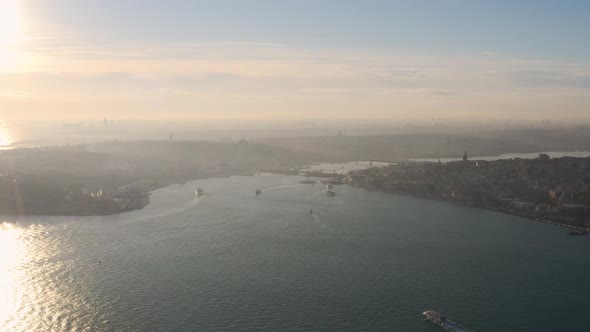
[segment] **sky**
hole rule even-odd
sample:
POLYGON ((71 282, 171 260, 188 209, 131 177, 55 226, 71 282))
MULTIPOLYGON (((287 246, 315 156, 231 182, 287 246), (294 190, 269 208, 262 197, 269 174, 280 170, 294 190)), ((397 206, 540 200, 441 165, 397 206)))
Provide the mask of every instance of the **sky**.
POLYGON ((181 119, 189 121, 238 119, 290 121, 343 119, 351 121, 368 120, 380 122, 453 120, 571 119, 587 121, 590 110, 590 1, 431 1, 325 0, 321 1, 219 0, 204 1, 172 0, 0 0, 0 122, 15 120, 50 119, 67 122, 102 118, 155 120, 181 119))

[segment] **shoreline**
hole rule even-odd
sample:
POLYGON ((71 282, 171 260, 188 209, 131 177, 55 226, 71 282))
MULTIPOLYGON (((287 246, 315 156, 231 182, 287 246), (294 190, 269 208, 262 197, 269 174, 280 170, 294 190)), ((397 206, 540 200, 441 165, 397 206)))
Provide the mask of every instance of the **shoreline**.
POLYGON ((496 209, 489 207, 472 204, 454 200, 437 197, 425 196, 418 195, 404 192, 383 190, 370 188, 348 184, 348 185, 370 191, 378 191, 390 194, 393 194, 439 202, 450 204, 454 204, 466 207, 496 212, 511 216, 515 216, 532 221, 559 226, 571 230, 581 231, 590 234, 588 229, 581 227, 544 219, 540 217, 531 216, 523 213, 517 213, 500 209, 496 209))
MULTIPOLYGON (((114 212, 98 213, 72 213, 68 214, 60 213, 37 213, 15 214, 0 214, 0 216, 21 217, 21 216, 76 217, 105 216, 110 216, 143 209, 151 202, 149 198, 152 192, 175 184, 184 184, 195 181, 209 179, 220 178, 225 178, 233 176, 254 176, 262 173, 292 176, 299 176, 291 172, 282 172, 275 170, 260 170, 262 171, 246 172, 231 174, 219 174, 197 177, 178 182, 160 183, 154 184, 148 189, 143 192, 148 201, 140 207, 129 208, 114 212)), ((398 195, 457 205, 496 212, 511 216, 515 216, 532 221, 559 226, 566 229, 579 231, 590 234, 590 231, 586 228, 567 224, 521 213, 463 202, 455 200, 438 197, 420 195, 404 192, 379 189, 362 186, 344 182, 342 183, 369 191, 377 191, 385 193, 398 195)))
MULTIPOLYGON (((0 211, 0 216, 13 217, 20 217, 33 216, 37 217, 41 216, 54 217, 81 217, 104 216, 111 216, 133 211, 141 210, 150 204, 150 196, 153 191, 177 184, 185 184, 189 182, 206 179, 219 178, 225 178, 233 176, 253 176, 258 172, 236 172, 231 174, 214 174, 177 181, 160 182, 155 180, 141 180, 143 181, 150 182, 149 187, 137 193, 138 197, 134 197, 131 201, 138 204, 132 207, 126 206, 118 210, 92 211, 87 211, 71 209, 69 212, 67 208, 58 208, 41 212, 32 212, 20 214, 2 213, 0 211)), ((132 183, 123 186, 129 186, 134 184, 132 183)))
MULTIPOLYGON (((416 195, 414 194, 396 191, 390 191, 364 187, 342 182, 353 187, 361 188, 368 191, 378 191, 390 194, 395 194, 410 197, 423 199, 432 201, 436 201, 449 204, 455 204, 467 207, 495 212, 518 217, 532 221, 559 226, 563 228, 585 232, 590 234, 589 230, 585 228, 577 226, 562 223, 555 221, 543 219, 544 218, 529 215, 522 213, 518 213, 501 209, 496 209, 489 207, 466 203, 464 202, 438 197, 416 195)), ((291 172, 279 172, 270 170, 266 170, 261 173, 264 173, 292 176, 298 176, 298 174, 294 174, 291 172)), ((229 175, 225 176, 220 176, 206 177, 201 179, 206 179, 219 177, 221 178, 235 175, 229 175)), ((197 179, 187 181, 187 182, 197 180, 197 179)), ((237 175, 245 175, 243 174, 234 174, 237 175)), ((255 173, 249 175, 255 175, 255 173)))
MULTIPOLYGON (((383 189, 370 188, 358 185, 354 185, 350 183, 342 182, 353 187, 361 188, 368 191, 378 191, 389 194, 393 194, 439 202, 450 204, 454 204, 466 207, 496 212, 511 216, 515 216, 532 221, 559 226, 568 230, 575 230, 590 234, 590 230, 582 227, 563 223, 542 218, 543 217, 534 216, 523 213, 519 213, 507 210, 472 204, 455 200, 432 196, 423 196, 404 192, 383 190, 383 189)), ((281 173, 281 172, 266 171, 267 173, 285 175, 297 175, 295 174, 281 173)))

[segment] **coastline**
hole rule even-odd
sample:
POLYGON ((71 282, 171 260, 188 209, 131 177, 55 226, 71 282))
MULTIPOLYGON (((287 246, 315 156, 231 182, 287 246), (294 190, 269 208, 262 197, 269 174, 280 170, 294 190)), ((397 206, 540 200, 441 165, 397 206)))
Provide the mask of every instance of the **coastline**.
MULTIPOLYGON (((152 181, 149 187, 137 193, 146 200, 141 202, 143 203, 130 207, 126 207, 119 210, 103 211, 66 211, 58 209, 51 211, 46 211, 38 213, 11 214, 5 213, 0 213, 3 216, 54 216, 74 217, 97 216, 106 216, 120 214, 136 210, 140 210, 149 205, 150 201, 149 197, 153 191, 175 184, 182 184, 193 181, 216 178, 225 178, 233 176, 252 176, 261 173, 278 174, 292 176, 298 176, 297 171, 289 170, 258 170, 251 172, 241 172, 221 174, 210 174, 205 176, 192 178, 177 182, 162 182, 152 181)), ((345 183, 351 186, 363 189, 369 191, 378 191, 386 193, 429 200, 444 203, 453 204, 501 213, 507 215, 519 217, 533 221, 559 226, 566 229, 588 233, 588 229, 551 220, 545 219, 541 217, 515 211, 468 203, 436 196, 421 195, 399 191, 378 189, 350 183, 345 183)), ((317 176, 315 173, 310 175, 317 176)))
POLYGON ((575 230, 584 232, 588 232, 588 229, 581 227, 558 222, 540 218, 540 217, 528 215, 524 213, 520 213, 512 211, 500 209, 495 209, 491 207, 477 205, 450 199, 440 198, 442 197, 424 196, 398 191, 392 191, 369 188, 357 185, 349 184, 349 185, 371 191, 380 191, 385 193, 417 198, 451 204, 455 204, 468 207, 501 213, 507 215, 514 216, 537 222, 555 225, 571 230, 575 230))
POLYGON ((119 196, 118 201, 126 201, 124 205, 104 207, 74 205, 54 207, 50 209, 46 209, 30 210, 25 213, 7 213, 4 211, 0 211, 0 216, 8 216, 12 217, 25 216, 77 217, 100 216, 109 216, 137 210, 141 210, 150 204, 150 196, 152 192, 175 184, 182 184, 193 181, 215 178, 223 178, 242 175, 245 176, 256 174, 258 172, 231 172, 220 174, 209 174, 205 176, 197 177, 193 177, 189 179, 184 179, 180 181, 162 181, 146 179, 138 182, 124 185, 119 188, 125 188, 105 195, 110 201, 114 197, 119 196), (133 187, 140 185, 146 185, 146 187, 139 189, 133 187))
MULTIPOLYGON (((556 221, 537 216, 506 209, 496 208, 469 203, 441 197, 414 194, 406 192, 371 188, 360 185, 355 185, 351 183, 343 182, 343 184, 347 184, 351 186, 364 189, 370 191, 379 191, 390 194, 394 194, 440 202, 444 203, 453 204, 484 210, 486 210, 501 213, 507 215, 514 216, 537 222, 559 226, 568 230, 584 232, 590 234, 589 229, 556 221)), ((325 174, 317 172, 318 174, 308 171, 309 172, 303 172, 310 176, 317 176, 321 177, 332 176, 335 174, 325 174)), ((296 172, 265 171, 268 173, 288 175, 297 175, 296 172)))

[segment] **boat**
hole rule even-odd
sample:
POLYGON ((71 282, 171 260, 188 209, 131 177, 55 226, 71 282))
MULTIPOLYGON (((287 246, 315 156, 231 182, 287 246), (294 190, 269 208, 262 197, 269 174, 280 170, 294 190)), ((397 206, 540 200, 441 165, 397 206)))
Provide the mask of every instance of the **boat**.
POLYGON ((204 195, 204 190, 200 187, 199 186, 196 190, 197 197, 198 196, 200 196, 204 195))
POLYGON ((343 182, 342 178, 334 177, 333 178, 329 178, 322 180, 322 184, 323 183, 327 185, 329 184, 332 185, 343 184, 343 182))
POLYGON ((575 229, 576 230, 571 230, 569 233, 569 235, 575 236, 578 235, 586 235, 590 233, 590 232, 585 230, 581 230, 575 229))
POLYGON ((307 179, 303 180, 301 180, 300 183, 303 184, 315 184, 316 182, 315 180, 307 179))
POLYGON ((336 193, 330 190, 329 189, 326 193, 327 196, 331 197, 335 197, 336 195, 336 193))
POLYGON ((429 321, 441 327, 445 330, 455 332, 467 332, 468 330, 460 324, 451 320, 440 313, 434 310, 427 310, 422 313, 425 318, 429 321))
POLYGON ((255 194, 257 196, 261 194, 261 190, 260 189, 256 189, 255 194))

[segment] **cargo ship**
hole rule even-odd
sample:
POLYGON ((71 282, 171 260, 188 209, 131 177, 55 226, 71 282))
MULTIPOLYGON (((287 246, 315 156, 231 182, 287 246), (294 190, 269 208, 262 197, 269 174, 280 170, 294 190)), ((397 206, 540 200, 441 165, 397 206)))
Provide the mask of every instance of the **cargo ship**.
POLYGON ((422 313, 426 319, 435 324, 439 326, 445 330, 455 332, 468 332, 468 330, 460 324, 453 321, 444 316, 438 312, 433 310, 427 310, 422 313))

